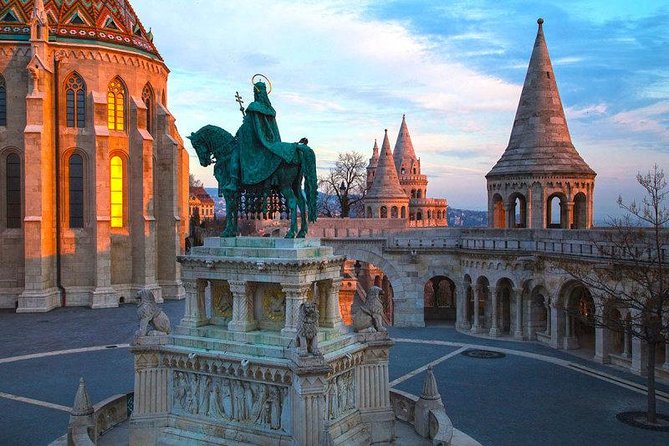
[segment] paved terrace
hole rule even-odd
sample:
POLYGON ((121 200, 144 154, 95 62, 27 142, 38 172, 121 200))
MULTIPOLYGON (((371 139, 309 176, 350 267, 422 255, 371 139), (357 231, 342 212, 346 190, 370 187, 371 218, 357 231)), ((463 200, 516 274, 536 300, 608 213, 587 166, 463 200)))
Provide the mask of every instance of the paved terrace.
MULTIPOLYGON (((423 328, 391 328, 390 332, 397 344, 391 349, 390 378, 395 388, 419 395, 427 365, 432 364, 447 411, 455 426, 486 446, 501 445, 645 445, 669 445, 669 434, 632 428, 617 421, 614 416, 620 411, 643 409, 645 401, 643 379, 616 368, 603 366, 535 343, 522 343, 478 338, 459 333, 447 326, 430 326, 423 328), (461 353, 470 348, 485 348, 503 352, 507 356, 497 359, 478 359, 465 356, 461 353)), ((133 363, 127 345, 136 327, 135 305, 124 305, 116 309, 94 310, 83 308, 58 309, 46 314, 17 314, 0 311, 0 414, 0 445, 44 445, 63 434, 67 426, 68 416, 80 375, 85 378, 92 401, 98 402, 114 394, 130 392, 133 388, 133 363)), ((184 302, 168 302, 162 306, 175 324, 183 313, 184 302)), ((659 410, 669 414, 669 384, 660 383, 659 410)))

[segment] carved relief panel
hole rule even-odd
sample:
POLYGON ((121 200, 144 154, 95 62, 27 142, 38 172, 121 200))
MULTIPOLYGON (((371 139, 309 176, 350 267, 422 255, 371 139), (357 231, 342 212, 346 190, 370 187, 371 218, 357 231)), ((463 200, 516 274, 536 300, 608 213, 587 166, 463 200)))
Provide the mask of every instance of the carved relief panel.
POLYGON ((327 392, 327 413, 328 419, 332 420, 338 418, 350 410, 355 409, 355 386, 354 371, 350 370, 332 378, 328 383, 327 392))
POLYGON ((202 417, 218 422, 223 421, 263 430, 276 431, 283 433, 290 433, 290 392, 288 387, 245 380, 180 371, 174 371, 173 378, 173 400, 172 409, 175 414, 202 417))
POLYGON ((211 284, 212 314, 213 322, 220 325, 225 325, 232 319, 233 305, 233 296, 231 292, 229 283, 226 281, 213 280, 211 284))
POLYGON ((286 297, 285 293, 282 289, 280 284, 267 283, 269 284, 258 284, 258 291, 256 295, 256 318, 261 329, 280 330, 285 326, 286 302, 286 297))

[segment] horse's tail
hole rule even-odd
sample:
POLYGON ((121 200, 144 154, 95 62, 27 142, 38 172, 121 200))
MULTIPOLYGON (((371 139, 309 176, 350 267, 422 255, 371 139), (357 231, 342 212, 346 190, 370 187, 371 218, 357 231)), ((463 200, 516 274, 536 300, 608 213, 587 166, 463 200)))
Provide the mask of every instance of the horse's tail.
POLYGON ((318 191, 316 165, 315 155, 312 149, 305 145, 302 148, 303 157, 302 158, 303 164, 302 169, 305 179, 305 191, 307 199, 308 215, 308 222, 315 222, 317 218, 317 197, 318 191))

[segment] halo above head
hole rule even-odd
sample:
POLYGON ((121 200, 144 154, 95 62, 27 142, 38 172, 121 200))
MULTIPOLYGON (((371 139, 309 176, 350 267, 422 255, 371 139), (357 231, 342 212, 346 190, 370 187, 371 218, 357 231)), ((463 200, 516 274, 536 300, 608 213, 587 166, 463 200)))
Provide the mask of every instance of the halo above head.
POLYGON ((264 79, 269 86, 269 90, 267 92, 268 96, 270 94, 272 90, 272 86, 271 82, 265 75, 258 73, 252 76, 252 84, 255 90, 255 83, 264 79), (255 78, 260 78, 258 79, 255 78))

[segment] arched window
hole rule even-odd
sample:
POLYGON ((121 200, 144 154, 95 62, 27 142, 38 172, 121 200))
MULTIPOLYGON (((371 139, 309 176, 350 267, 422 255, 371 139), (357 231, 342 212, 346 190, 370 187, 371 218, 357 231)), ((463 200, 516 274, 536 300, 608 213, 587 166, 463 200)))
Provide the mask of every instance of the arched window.
POLYGON ((380 209, 380 218, 388 218, 388 210, 386 206, 382 206, 380 209))
POLYGON ((110 190, 111 194, 110 198, 111 210, 111 228, 118 228, 123 227, 124 211, 124 175, 123 162, 120 156, 112 156, 110 163, 110 190))
POLYGON ((422 212, 418 211, 417 214, 416 219, 420 221, 421 219, 422 221, 422 212))
POLYGON ((6 202, 7 228, 21 228, 21 175, 20 160, 18 154, 10 153, 6 159, 6 202))
POLYGON ((148 82, 144 87, 142 94, 142 100, 146 107, 146 128, 149 133, 153 133, 153 129, 152 125, 153 119, 154 95, 153 90, 148 82))
POLYGON ((402 206, 401 211, 401 218, 404 219, 406 218, 406 207, 402 206))
POLYGON ((6 82, 4 77, 0 74, 0 126, 7 126, 7 95, 6 82))
POLYGON ((82 78, 74 72, 67 81, 66 86, 66 109, 67 127, 72 127, 81 128, 85 127, 85 120, 86 112, 85 105, 86 87, 82 78))
POLYGON ((121 80, 117 77, 110 82, 108 89, 108 94, 107 98, 108 106, 108 128, 111 130, 116 130, 121 131, 125 130, 125 99, 126 95, 125 88, 121 80))
POLYGON ((83 228, 84 224, 84 189, 83 160, 80 154, 72 154, 69 159, 69 180, 68 184, 69 194, 69 228, 83 228))

